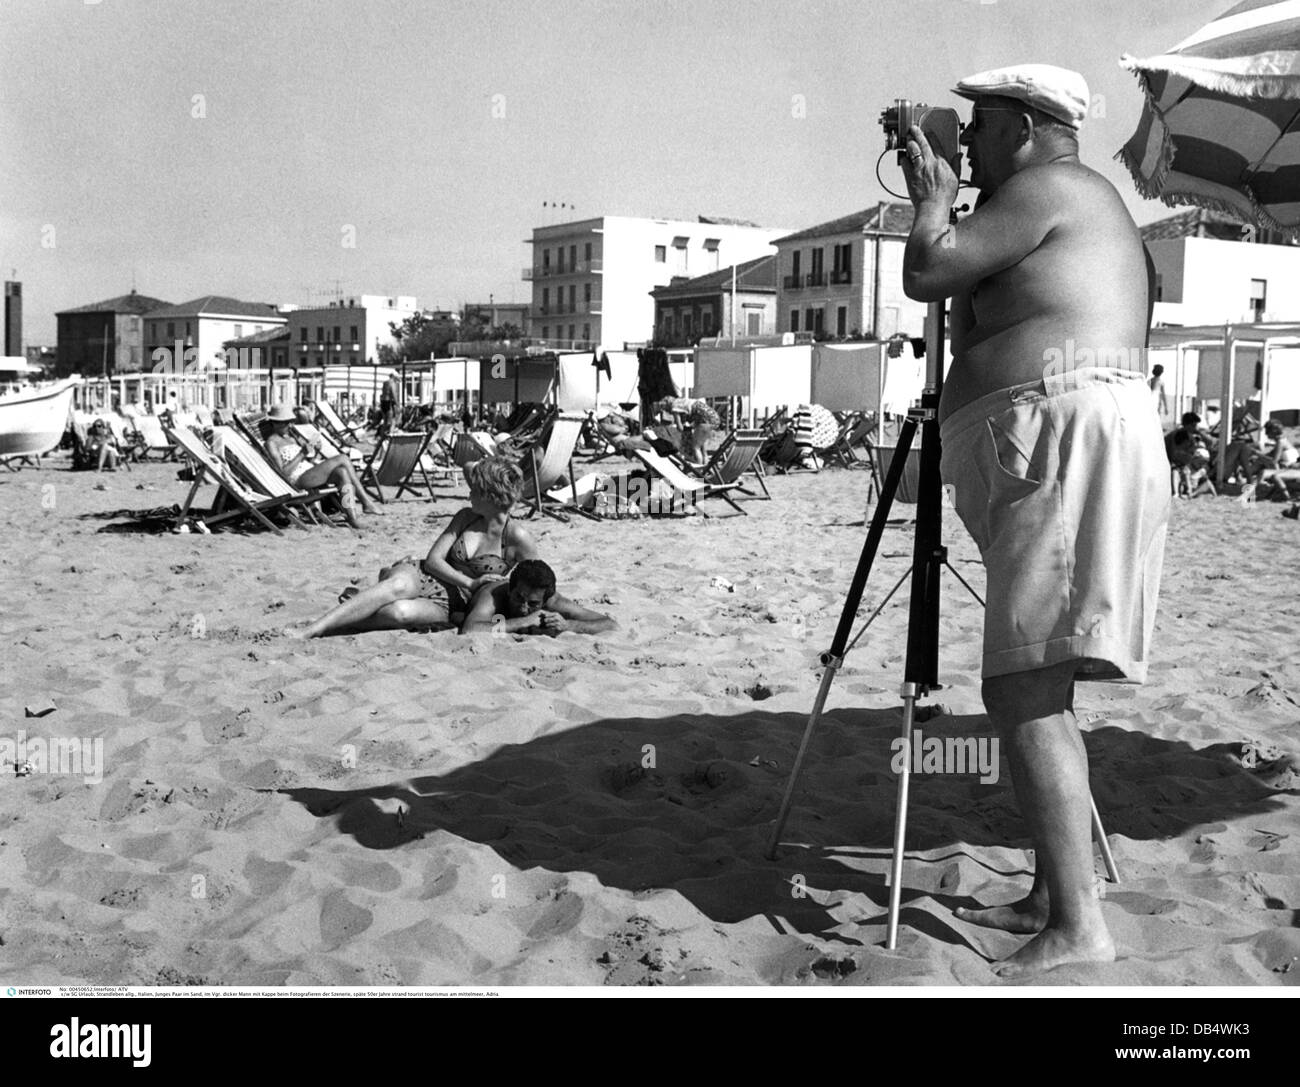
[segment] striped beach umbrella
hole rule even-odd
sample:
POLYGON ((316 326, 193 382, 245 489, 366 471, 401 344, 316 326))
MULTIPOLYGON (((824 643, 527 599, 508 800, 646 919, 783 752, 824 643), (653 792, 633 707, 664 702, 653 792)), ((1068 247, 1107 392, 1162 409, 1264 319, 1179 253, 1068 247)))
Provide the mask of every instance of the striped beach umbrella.
POLYGON ((1300 0, 1244 0, 1163 55, 1144 59, 1122 56, 1121 65, 1138 75, 1146 100, 1138 129, 1116 156, 1129 167, 1139 192, 1170 205, 1189 204, 1221 211, 1259 228, 1300 236, 1300 0))

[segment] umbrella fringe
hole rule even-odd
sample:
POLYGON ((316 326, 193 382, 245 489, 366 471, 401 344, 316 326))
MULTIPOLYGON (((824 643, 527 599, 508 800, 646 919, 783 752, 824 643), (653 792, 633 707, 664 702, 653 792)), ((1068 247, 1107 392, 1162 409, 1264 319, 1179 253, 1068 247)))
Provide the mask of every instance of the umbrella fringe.
MULTIPOLYGON (((1161 129, 1161 144, 1159 161, 1149 178, 1142 173, 1140 159, 1129 150, 1127 143, 1113 156, 1127 168, 1140 195, 1146 199, 1158 199, 1168 207, 1195 206, 1222 213, 1240 222, 1242 210, 1229 201, 1199 194, 1167 194, 1163 192, 1175 155, 1174 141, 1168 125, 1151 92, 1145 72, 1126 62, 1130 57, 1120 62, 1136 74, 1148 107, 1161 129)), ((1259 227, 1277 231, 1290 238, 1300 238, 1300 223, 1288 225, 1280 222, 1258 201, 1252 190, 1243 187, 1237 190, 1250 202, 1259 227)), ((1296 96, 1300 97, 1300 82, 1295 87, 1296 96)))
POLYGON ((1213 92, 1249 98, 1268 99, 1300 99, 1300 74, 1259 74, 1227 72, 1205 68, 1183 58, 1162 57, 1139 60, 1126 55, 1120 59, 1120 64, 1137 75, 1148 98, 1152 98, 1145 79, 1149 71, 1160 71, 1185 79, 1197 87, 1213 92))

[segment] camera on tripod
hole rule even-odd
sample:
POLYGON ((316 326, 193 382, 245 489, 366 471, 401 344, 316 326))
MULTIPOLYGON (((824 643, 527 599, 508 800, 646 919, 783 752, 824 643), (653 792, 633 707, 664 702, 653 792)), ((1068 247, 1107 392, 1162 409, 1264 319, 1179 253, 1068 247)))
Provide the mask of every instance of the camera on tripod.
POLYGON ((901 98, 895 100, 895 104, 881 111, 880 122, 886 134, 886 150, 899 150, 900 165, 906 155, 907 134, 913 125, 918 125, 927 137, 934 153, 949 162, 955 175, 960 176, 961 149, 960 142, 963 126, 956 110, 944 107, 933 107, 901 98))

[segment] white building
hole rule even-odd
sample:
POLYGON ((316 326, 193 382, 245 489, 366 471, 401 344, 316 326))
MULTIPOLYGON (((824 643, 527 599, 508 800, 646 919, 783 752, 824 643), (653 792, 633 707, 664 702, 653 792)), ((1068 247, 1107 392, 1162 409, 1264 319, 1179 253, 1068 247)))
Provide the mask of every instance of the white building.
POLYGON ((694 277, 773 253, 772 241, 788 231, 702 216, 696 221, 606 216, 533 229, 531 265, 523 270, 523 278, 533 284, 527 332, 532 339, 552 348, 621 347, 626 343, 648 343, 654 336, 655 308, 650 292, 678 277, 694 277))
POLYGON ((914 213, 910 204, 880 203, 873 207, 778 238, 777 329, 782 332, 811 332, 820 337, 863 337, 885 339, 899 332, 915 337, 923 335, 927 305, 907 298, 903 291, 902 270, 903 256, 914 213))
POLYGON ((1198 208, 1144 226, 1140 231, 1156 265, 1157 279, 1153 325, 1193 326, 1223 323, 1300 322, 1300 246, 1289 244, 1262 244, 1243 240, 1243 227, 1239 222, 1198 208))
POLYGON ((324 307, 294 309, 286 312, 289 331, 289 364, 296 367, 317 367, 329 364, 376 364, 379 360, 379 348, 383 345, 396 345, 390 326, 401 322, 417 312, 417 299, 411 296, 360 295, 341 299, 324 307))
POLYGON ((185 370, 224 366, 224 346, 226 342, 285 325, 286 319, 270 304, 245 302, 222 296, 205 296, 181 304, 154 309, 144 314, 144 351, 143 368, 147 371, 162 367, 172 372, 185 370))

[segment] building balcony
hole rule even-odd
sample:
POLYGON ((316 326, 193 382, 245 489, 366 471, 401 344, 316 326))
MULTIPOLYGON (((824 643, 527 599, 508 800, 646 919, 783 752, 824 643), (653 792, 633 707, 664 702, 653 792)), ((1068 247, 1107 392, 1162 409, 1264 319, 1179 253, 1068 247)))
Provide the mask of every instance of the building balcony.
POLYGON ((563 303, 551 306, 541 306, 537 308, 537 314, 544 317, 586 314, 593 314, 598 315, 602 313, 602 303, 600 299, 594 299, 589 302, 578 302, 571 304, 563 303))
POLYGON ((817 272, 815 273, 808 273, 805 280, 807 287, 819 287, 824 286, 826 281, 824 273, 817 272))
POLYGON ((799 289, 803 286, 801 275, 788 275, 783 278, 783 287, 788 290, 799 289))
POLYGON ((852 280, 851 270, 846 268, 841 270, 831 272, 830 277, 830 282, 835 285, 850 284, 852 280))
POLYGON ((589 261, 580 261, 571 265, 535 265, 530 269, 526 267, 523 271, 523 280, 531 280, 563 276, 593 274, 603 273, 603 259, 596 258, 589 261))

